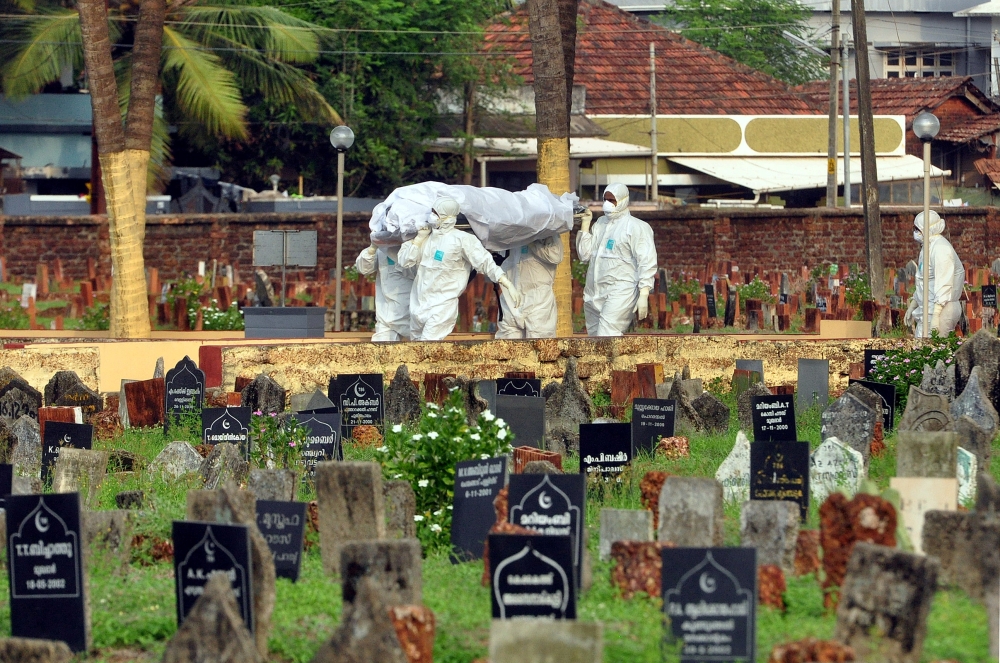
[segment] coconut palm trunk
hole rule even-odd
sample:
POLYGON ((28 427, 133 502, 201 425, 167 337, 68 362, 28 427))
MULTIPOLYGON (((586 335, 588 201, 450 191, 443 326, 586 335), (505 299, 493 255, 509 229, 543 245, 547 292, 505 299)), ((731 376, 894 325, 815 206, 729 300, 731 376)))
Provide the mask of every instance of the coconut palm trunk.
MULTIPOLYGON (((571 191, 569 161, 569 133, 578 0, 528 0, 529 28, 531 34, 538 153, 537 160, 537 179, 556 195, 571 191)), ((566 233, 561 236, 564 249, 564 259, 557 268, 553 289, 557 305, 557 337, 571 336, 573 332, 572 313, 572 288, 570 234, 566 233)))
POLYGON ((165 0, 142 0, 136 29, 132 56, 130 96, 126 120, 123 126, 112 57, 106 0, 80 0, 78 4, 85 62, 88 75, 98 153, 107 203, 112 269, 112 286, 110 308, 110 333, 114 338, 148 338, 151 332, 143 256, 147 178, 165 11, 165 0))

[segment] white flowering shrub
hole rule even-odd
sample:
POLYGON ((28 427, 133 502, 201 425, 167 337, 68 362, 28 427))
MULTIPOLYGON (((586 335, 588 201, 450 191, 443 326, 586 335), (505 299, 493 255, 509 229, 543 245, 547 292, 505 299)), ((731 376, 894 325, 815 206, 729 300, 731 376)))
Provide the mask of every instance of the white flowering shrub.
POLYGON ((413 427, 397 425, 386 428, 384 445, 377 450, 376 458, 382 464, 384 476, 390 480, 404 480, 410 483, 416 495, 416 529, 423 546, 449 546, 452 504, 455 476, 455 466, 458 462, 493 457, 510 453, 513 434, 505 422, 488 411, 480 415, 475 426, 468 425, 461 392, 453 390, 442 408, 431 402, 423 406, 419 422, 413 427))

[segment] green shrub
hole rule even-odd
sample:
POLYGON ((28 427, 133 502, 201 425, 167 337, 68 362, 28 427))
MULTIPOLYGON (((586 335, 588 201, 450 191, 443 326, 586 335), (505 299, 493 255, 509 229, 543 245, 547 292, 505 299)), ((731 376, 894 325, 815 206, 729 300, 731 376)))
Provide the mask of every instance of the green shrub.
POLYGON ((741 311, 745 312, 747 299, 759 300, 765 303, 772 304, 776 303, 776 299, 771 293, 771 289, 770 284, 755 276, 753 280, 748 284, 737 286, 739 297, 741 311))
POLYGON ((86 309, 80 323, 80 328, 86 330, 101 331, 110 329, 110 306, 106 303, 95 302, 94 304, 86 309))
POLYGON ((667 283, 667 301, 680 301, 682 295, 686 294, 691 295, 696 301, 699 293, 702 291, 702 284, 697 279, 673 280, 667 283))
POLYGON ((279 469, 301 469, 302 462, 301 455, 308 433, 307 429, 291 417, 280 417, 276 414, 264 414, 258 410, 252 414, 250 429, 250 460, 256 467, 265 468, 269 460, 279 469))
MULTIPOLYGON (((243 314, 235 303, 231 304, 227 310, 220 310, 214 300, 211 307, 202 307, 202 329, 206 331, 239 331, 244 330, 244 321, 243 314)), ((192 317, 189 308, 189 319, 193 329, 196 319, 196 314, 192 317)))
POLYGON ((910 349, 901 342, 894 348, 887 351, 884 358, 879 361, 869 375, 870 380, 895 385, 897 393, 897 411, 902 411, 905 407, 910 385, 920 386, 924 364, 935 366, 939 360, 950 366, 954 361, 954 355, 963 342, 952 332, 946 337, 940 337, 936 330, 931 332, 931 338, 916 348, 910 349))
POLYGON ((582 286, 586 286, 586 279, 589 263, 583 262, 579 260, 573 260, 571 266, 572 278, 578 282, 582 286))
POLYGON ((15 302, 0 305, 0 329, 29 329, 29 320, 26 309, 22 308, 17 300, 15 302))
POLYGON ((849 275, 845 278, 843 283, 845 287, 846 299, 846 304, 851 307, 856 308, 860 307, 863 301, 869 301, 873 300, 868 273, 862 273, 859 269, 852 267, 849 275))

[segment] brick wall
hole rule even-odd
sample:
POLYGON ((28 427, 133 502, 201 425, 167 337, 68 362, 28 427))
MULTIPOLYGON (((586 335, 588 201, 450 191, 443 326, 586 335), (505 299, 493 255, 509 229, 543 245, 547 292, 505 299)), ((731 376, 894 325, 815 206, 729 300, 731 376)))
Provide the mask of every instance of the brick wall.
MULTIPOLYGON (((797 270, 801 265, 815 265, 822 262, 863 263, 865 259, 863 214, 858 210, 828 210, 821 208, 777 210, 680 209, 638 213, 653 226, 660 265, 672 272, 697 269, 717 260, 731 260, 744 267, 754 264, 766 269, 797 270)), ((173 279, 185 273, 195 273, 199 260, 238 265, 245 274, 251 264, 253 231, 260 229, 297 229, 318 231, 318 270, 307 270, 307 278, 325 277, 336 261, 336 219, 334 215, 286 214, 152 216, 148 219, 145 249, 146 266, 158 268, 161 280, 173 279)), ((61 258, 65 274, 71 279, 86 278, 87 257, 95 259, 102 274, 110 273, 107 221, 102 217, 47 218, 0 216, 0 252, 12 277, 33 279, 36 264, 61 258)), ((1000 255, 1000 212, 995 208, 957 208, 944 211, 948 235, 967 266, 985 266, 1000 255)), ((918 248, 912 237, 913 208, 884 207, 882 212, 885 265, 897 267, 916 257, 918 248)), ((350 265, 368 243, 367 214, 344 214, 344 266, 350 265)))

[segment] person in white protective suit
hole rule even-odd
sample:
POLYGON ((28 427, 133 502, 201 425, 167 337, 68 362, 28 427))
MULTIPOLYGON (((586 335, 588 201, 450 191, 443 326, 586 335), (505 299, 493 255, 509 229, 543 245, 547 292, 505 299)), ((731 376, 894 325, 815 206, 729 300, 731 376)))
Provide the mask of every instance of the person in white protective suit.
POLYGON ((373 342, 407 340, 410 333, 410 295, 415 273, 415 269, 404 269, 398 263, 398 247, 378 247, 372 244, 359 255, 355 264, 359 273, 366 276, 376 273, 376 296, 375 300, 376 312, 375 334, 371 337, 373 342))
POLYGON ((442 340, 453 330, 458 313, 458 298, 465 289, 473 268, 500 285, 508 301, 516 308, 521 304, 521 295, 496 264, 491 255, 474 235, 454 229, 460 207, 458 202, 450 198, 439 198, 433 205, 432 221, 436 224, 433 231, 427 226, 420 228, 415 238, 403 244, 398 253, 398 263, 405 269, 417 269, 410 298, 410 340, 442 340))
POLYGON ((576 237, 577 251, 580 261, 589 262, 584 293, 584 306, 588 336, 621 336, 632 322, 634 311, 641 320, 648 315, 648 296, 657 267, 657 263, 653 232, 647 223, 632 216, 628 211, 629 195, 626 185, 615 183, 606 186, 603 205, 604 215, 600 217, 590 233, 591 212, 587 211, 582 217, 581 228, 576 237))
POLYGON ((503 319, 499 321, 495 339, 551 338, 556 336, 557 308, 553 290, 556 269, 563 258, 562 240, 557 236, 533 241, 528 244, 512 249, 500 267, 524 298, 520 307, 512 307, 505 293, 500 296, 504 311, 503 319))
POLYGON ((961 316, 960 298, 962 294, 965 280, 965 269, 951 243, 941 235, 946 227, 944 221, 933 209, 929 214, 929 223, 925 221, 923 211, 914 218, 914 239, 921 244, 916 273, 916 289, 909 302, 903 322, 913 329, 916 337, 923 337, 923 271, 924 267, 923 232, 930 232, 929 247, 929 327, 945 337, 954 330, 961 316))

